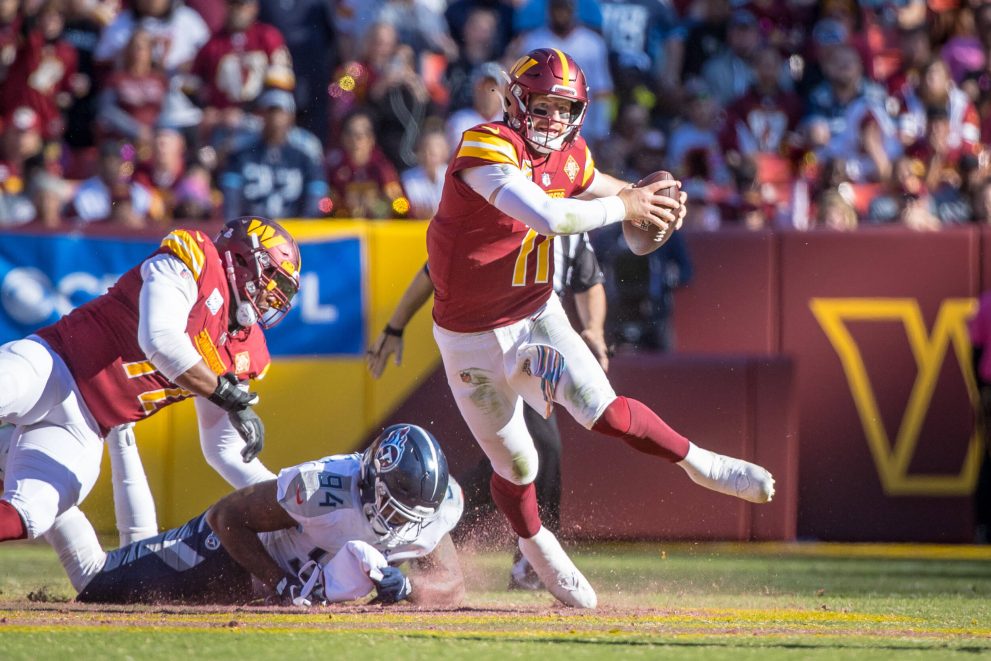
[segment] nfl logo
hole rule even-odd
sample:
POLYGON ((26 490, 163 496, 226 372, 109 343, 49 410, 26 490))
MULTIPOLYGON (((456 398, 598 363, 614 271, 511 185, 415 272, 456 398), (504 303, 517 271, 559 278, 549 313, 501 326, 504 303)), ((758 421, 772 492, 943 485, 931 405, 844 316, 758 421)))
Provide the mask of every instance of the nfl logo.
POLYGON ((547 173, 546 172, 542 174, 542 176, 541 181, 543 186, 546 187, 550 185, 551 183, 551 176, 547 173))

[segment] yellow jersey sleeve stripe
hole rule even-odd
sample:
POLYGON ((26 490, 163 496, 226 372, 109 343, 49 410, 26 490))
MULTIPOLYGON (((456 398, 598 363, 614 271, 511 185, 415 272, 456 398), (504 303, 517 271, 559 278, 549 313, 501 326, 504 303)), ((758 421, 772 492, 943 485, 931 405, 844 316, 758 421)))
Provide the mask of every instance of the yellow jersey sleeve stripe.
POLYGON ((130 378, 135 378, 154 373, 158 370, 150 361, 142 361, 140 362, 129 362, 123 363, 123 368, 129 379, 130 378))
POLYGON ((504 163, 517 166, 519 165, 514 152, 512 155, 508 154, 502 149, 493 148, 493 146, 480 143, 472 143, 464 142, 457 155, 459 157, 473 157, 488 161, 495 163, 504 163))
POLYGON ((593 176, 595 167, 594 160, 588 147, 586 145, 585 154, 585 160, 584 171, 582 181, 582 186, 586 187, 593 176))
POLYGON ((561 63, 563 83, 566 88, 571 86, 570 68, 567 56, 559 49, 553 49, 559 58, 561 63))
POLYGON ((176 230, 165 237, 160 246, 168 249, 183 262, 192 273, 198 281, 204 265, 205 257, 203 251, 189 232, 182 230, 176 230))
POLYGON ((462 145, 466 147, 470 147, 479 149, 495 151, 514 162, 518 162, 518 156, 516 150, 512 144, 504 141, 479 140, 469 139, 467 136, 463 141, 462 145))
POLYGON ((481 143, 499 148, 509 155, 516 156, 516 149, 512 142, 497 134, 494 135, 490 133, 472 130, 465 131, 463 140, 466 142, 481 143))

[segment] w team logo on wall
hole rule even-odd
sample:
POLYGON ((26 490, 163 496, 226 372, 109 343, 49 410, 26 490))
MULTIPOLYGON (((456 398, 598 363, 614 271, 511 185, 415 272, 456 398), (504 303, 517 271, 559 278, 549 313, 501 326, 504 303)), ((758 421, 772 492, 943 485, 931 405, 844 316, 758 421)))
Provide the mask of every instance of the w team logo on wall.
POLYGON ((398 466, 402 457, 406 444, 409 427, 403 427, 392 432, 387 439, 383 441, 376 453, 375 460, 378 467, 378 472, 383 473, 389 472, 398 466))

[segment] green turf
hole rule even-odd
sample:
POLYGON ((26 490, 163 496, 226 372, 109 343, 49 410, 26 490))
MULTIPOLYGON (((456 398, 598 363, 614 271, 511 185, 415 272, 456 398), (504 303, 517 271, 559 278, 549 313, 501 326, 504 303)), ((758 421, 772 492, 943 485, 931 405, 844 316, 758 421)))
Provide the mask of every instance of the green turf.
POLYGON ((290 658, 316 655, 337 658, 429 659, 445 658, 506 659, 664 658, 675 659, 991 658, 991 549, 820 545, 642 544, 579 546, 573 556, 598 591, 601 610, 591 614, 555 609, 547 594, 504 591, 509 552, 489 552, 465 559, 469 592, 468 609, 445 613, 422 613, 406 610, 292 613, 223 608, 186 615, 180 609, 83 611, 62 601, 72 594, 51 549, 31 543, 0 546, 0 659, 11 659, 168 658, 290 658))

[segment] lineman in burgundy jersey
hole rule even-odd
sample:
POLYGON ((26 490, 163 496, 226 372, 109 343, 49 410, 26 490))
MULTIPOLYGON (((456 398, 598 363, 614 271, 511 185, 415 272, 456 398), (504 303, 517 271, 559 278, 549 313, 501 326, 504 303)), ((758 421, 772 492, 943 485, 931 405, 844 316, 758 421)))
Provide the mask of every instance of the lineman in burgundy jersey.
POLYGON ((576 234, 623 220, 667 232, 679 228, 685 212, 683 192, 677 200, 654 194, 661 187, 680 183, 662 180, 637 188, 595 170, 592 157, 578 134, 590 100, 584 75, 571 56, 555 49, 537 49, 520 58, 508 73, 505 121, 481 125, 465 132, 447 175, 439 209, 429 226, 427 236, 429 274, 435 289, 434 330, 454 399, 475 438, 495 470, 490 484, 493 499, 519 537, 519 548, 546 588, 565 605, 594 609, 597 600, 592 588, 539 517, 534 484, 539 458, 522 416, 525 404, 547 417, 560 404, 583 426, 620 439, 640 451, 680 464, 698 484, 755 502, 767 502, 773 493, 773 479, 763 468, 699 448, 668 426, 640 401, 617 396, 592 352, 572 327, 553 289, 552 241, 556 235, 576 234))
POLYGON ((263 426, 251 409, 258 397, 239 387, 236 374, 261 376, 269 360, 257 323, 267 328, 285 316, 298 287, 299 251, 293 238, 281 227, 265 218, 247 217, 229 221, 214 241, 198 231, 175 230, 149 258, 121 277, 114 287, 35 335, 0 346, 0 419, 15 426, 0 511, 0 540, 39 536, 49 529, 57 516, 84 499, 98 477, 103 438, 116 426, 139 420, 176 401, 198 394, 201 432, 208 430, 216 451, 211 464, 228 464, 222 474, 236 485, 271 475, 255 458, 263 442, 263 426), (240 436, 244 443, 229 443, 240 436))

